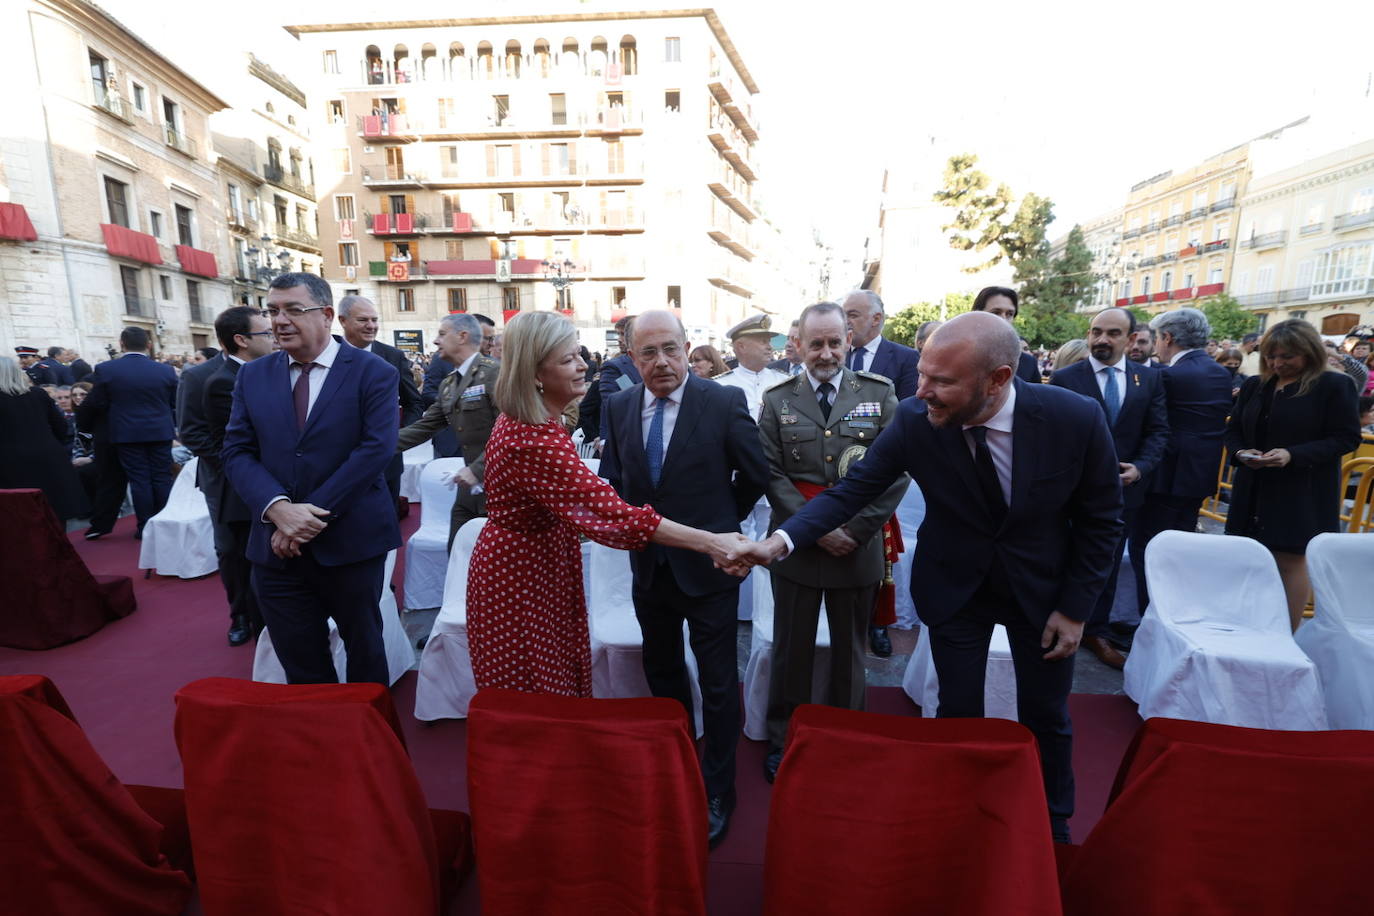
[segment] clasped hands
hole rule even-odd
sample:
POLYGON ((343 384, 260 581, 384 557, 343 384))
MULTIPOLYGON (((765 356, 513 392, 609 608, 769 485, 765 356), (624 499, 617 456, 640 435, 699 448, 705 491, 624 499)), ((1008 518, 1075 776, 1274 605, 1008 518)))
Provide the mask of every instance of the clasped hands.
POLYGON ((271 539, 271 549, 276 556, 283 559, 300 556, 302 546, 312 540, 329 525, 325 520, 331 513, 327 510, 308 503, 292 503, 283 499, 272 504, 266 511, 266 519, 275 526, 271 539))
MULTIPOLYGON (((756 565, 766 565, 785 555, 787 551, 786 543, 779 535, 774 534, 760 541, 751 541, 738 531, 713 535, 709 551, 715 566, 732 575, 743 577, 756 565)), ((833 556, 845 556, 857 548, 859 542, 842 526, 822 536, 816 544, 833 556)))
POLYGON ((1274 448, 1262 453, 1257 449, 1244 449, 1237 452, 1235 457, 1246 466, 1253 469, 1276 468, 1286 467, 1291 462, 1291 453, 1285 448, 1274 448))

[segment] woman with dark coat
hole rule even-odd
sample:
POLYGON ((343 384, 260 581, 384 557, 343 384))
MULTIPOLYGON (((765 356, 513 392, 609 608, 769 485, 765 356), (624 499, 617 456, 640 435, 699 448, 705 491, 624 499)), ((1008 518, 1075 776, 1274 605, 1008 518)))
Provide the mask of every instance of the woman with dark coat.
POLYGON ((1225 532, 1255 538, 1273 553, 1284 584, 1292 627, 1297 628, 1310 591, 1305 561, 1306 544, 1318 533, 1337 531, 1340 504, 1339 479, 1342 457, 1360 445, 1360 431, 1355 388, 1341 371, 1327 371, 1327 357, 1317 329, 1305 321, 1294 319, 1276 323, 1260 342, 1261 374, 1244 381, 1224 439, 1231 462, 1237 466, 1225 532))
POLYGON ((0 488, 40 488, 60 519, 83 517, 90 511, 82 485, 71 462, 71 432, 68 422, 50 396, 40 388, 30 386, 29 380, 14 359, 0 356, 0 429, 5 433, 0 438, 0 488))

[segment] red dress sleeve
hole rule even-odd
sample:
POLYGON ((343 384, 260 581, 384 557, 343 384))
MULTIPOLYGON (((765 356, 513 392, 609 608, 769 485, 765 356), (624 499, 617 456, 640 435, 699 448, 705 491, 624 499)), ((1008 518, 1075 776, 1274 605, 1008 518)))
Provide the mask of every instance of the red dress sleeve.
POLYGON ((623 501, 607 481, 593 473, 577 454, 568 435, 559 428, 511 450, 510 459, 512 466, 528 496, 596 542, 616 549, 637 550, 644 548, 663 519, 651 506, 635 507, 623 501))

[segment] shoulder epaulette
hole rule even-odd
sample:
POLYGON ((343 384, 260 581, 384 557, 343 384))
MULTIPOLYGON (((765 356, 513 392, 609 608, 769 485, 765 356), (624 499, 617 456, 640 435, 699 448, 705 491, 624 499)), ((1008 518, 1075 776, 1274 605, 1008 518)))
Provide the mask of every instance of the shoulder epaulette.
POLYGON ((796 381, 801 376, 790 376, 781 380, 766 388, 765 391, 771 391, 782 387, 796 381))
POLYGON ((858 376, 874 381, 880 382, 889 385, 893 384, 892 380, 886 376, 875 373, 865 370, 852 370, 858 376))

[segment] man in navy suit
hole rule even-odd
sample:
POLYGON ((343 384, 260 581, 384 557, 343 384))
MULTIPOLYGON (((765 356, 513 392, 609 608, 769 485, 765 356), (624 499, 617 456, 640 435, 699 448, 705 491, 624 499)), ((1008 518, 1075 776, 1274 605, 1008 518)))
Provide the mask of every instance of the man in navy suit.
POLYGON ((90 378, 94 386, 87 399, 95 412, 107 412, 109 437, 128 481, 137 521, 136 537, 140 537, 148 520, 164 507, 171 489, 171 441, 174 436, 174 413, 178 380, 172 367, 152 360, 148 355, 149 335, 143 328, 127 327, 120 334, 122 357, 98 364, 90 378))
POLYGON ((1163 530, 1195 531, 1202 500, 1216 491, 1227 418, 1232 406, 1232 376, 1203 350, 1212 330, 1204 313, 1197 309, 1182 308, 1157 315, 1150 323, 1156 337, 1156 352, 1160 360, 1171 435, 1170 445, 1161 461, 1131 537, 1132 562, 1136 575, 1139 610, 1142 616, 1149 604, 1144 572, 1144 552, 1150 539, 1163 530), (1135 548, 1137 542, 1141 545, 1139 559, 1135 548))
POLYGON ((379 606, 386 553, 400 544, 396 513, 383 474, 397 446, 397 370, 383 360, 336 339, 329 333, 334 319, 332 292, 326 281, 310 273, 285 273, 272 281, 266 307, 281 351, 239 367, 222 454, 224 469, 233 488, 249 507, 253 522, 248 545, 254 592, 289 683, 333 683, 337 678, 329 646, 327 619, 333 617, 347 652, 347 680, 388 683, 379 606))
MULTIPOLYGON (((1019 311, 1019 297, 1016 291, 1008 287, 991 286, 983 289, 976 295, 971 311, 985 311, 998 317, 1013 325, 1019 311)), ((1042 379, 1038 363, 1034 355, 1023 350, 1020 354, 1016 369, 1015 376, 1029 383, 1040 383, 1042 379)))
POLYGON ((1035 734, 1039 746, 1054 839, 1067 842, 1074 794, 1071 760, 1072 730, 1066 701, 1072 684, 1074 651, 1108 576, 1121 531, 1121 488, 1115 451, 1102 409, 1090 399, 1055 387, 1030 385, 1012 376, 1021 348, 1012 326, 997 318, 971 313, 952 318, 931 340, 922 354, 922 375, 917 397, 900 403, 894 420, 838 484, 818 495, 766 540, 737 550, 730 559, 765 563, 814 542, 866 506, 905 472, 923 489, 928 510, 916 545, 910 586, 915 606, 928 629, 940 684, 939 717, 982 717, 986 660, 994 624, 1005 624, 1016 670, 1019 720, 1035 734))
MULTIPOLYGON (((1113 307, 1098 312, 1092 319, 1088 336, 1090 358, 1053 373, 1050 383, 1089 397, 1101 405, 1113 438, 1123 491, 1123 523, 1128 534, 1133 530, 1138 512, 1169 442, 1169 427, 1162 377, 1158 371, 1128 361, 1125 354, 1136 330, 1135 316, 1129 310, 1113 307)), ((1119 543, 1108 581, 1085 628, 1083 644, 1107 666, 1121 670, 1126 659, 1109 641, 1109 624, 1125 542, 1124 537, 1119 543)), ((1132 557, 1143 552, 1143 545, 1132 543, 1132 557)))
POLYGON ((844 299, 842 306, 853 334, 853 344, 846 361, 846 367, 854 371, 868 371, 885 377, 892 381, 898 399, 902 400, 916 394, 919 356, 914 349, 884 338, 881 333, 885 322, 884 306, 878 295, 869 290, 855 290, 844 299))
POLYGON ((609 437, 608 421, 604 406, 614 394, 627 389, 644 381, 629 350, 629 341, 635 319, 627 315, 615 324, 621 352, 618 356, 605 362, 596 378, 600 406, 599 435, 603 442, 609 437))
MULTIPOLYGON (((759 434, 741 389, 698 378, 688 370, 686 334, 679 320, 668 311, 654 310, 635 319, 629 347, 644 381, 607 398, 603 411, 608 431, 599 471, 632 505, 648 503, 672 521, 715 532, 737 532, 766 487, 769 474, 759 434)), ((643 666, 653 695, 678 699, 691 715, 692 699, 684 657, 682 627, 686 620, 699 671, 705 734, 703 772, 708 800, 709 841, 713 846, 724 837, 735 802, 734 777, 740 718, 736 655, 737 609, 740 580, 715 568, 708 557, 686 550, 653 546, 631 555, 634 606, 643 632, 643 666)))

